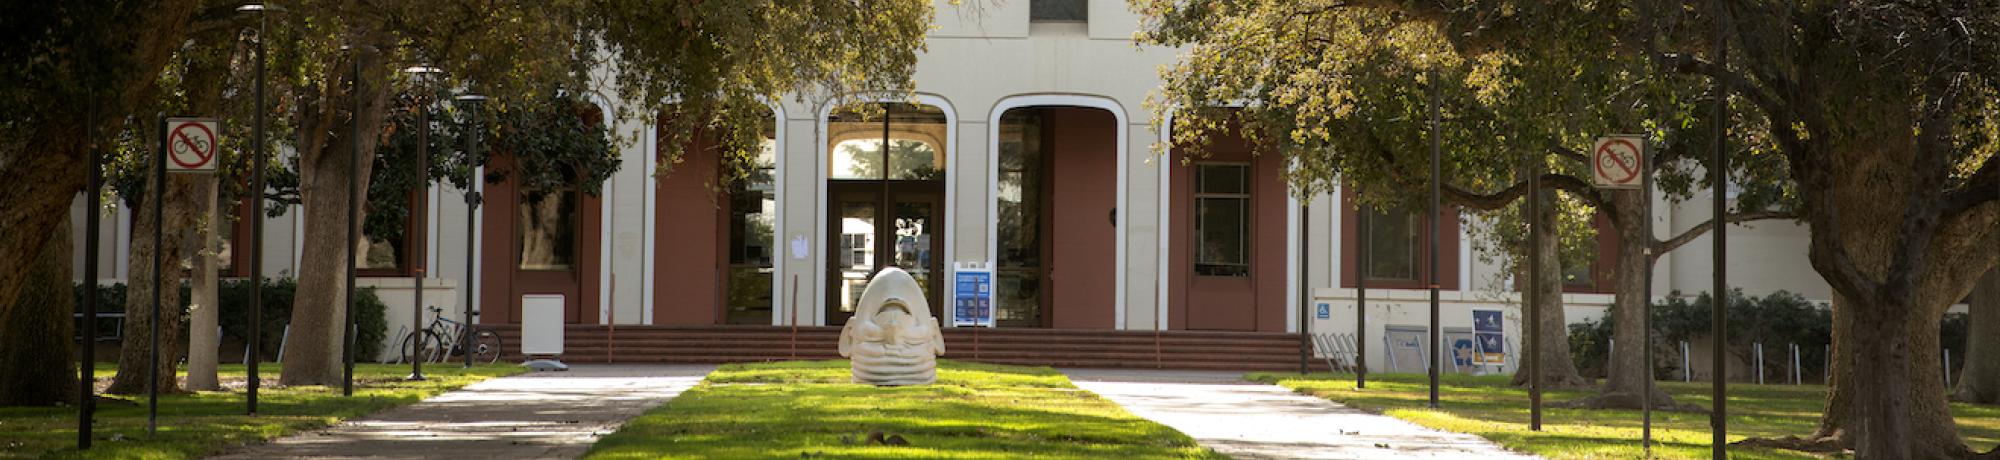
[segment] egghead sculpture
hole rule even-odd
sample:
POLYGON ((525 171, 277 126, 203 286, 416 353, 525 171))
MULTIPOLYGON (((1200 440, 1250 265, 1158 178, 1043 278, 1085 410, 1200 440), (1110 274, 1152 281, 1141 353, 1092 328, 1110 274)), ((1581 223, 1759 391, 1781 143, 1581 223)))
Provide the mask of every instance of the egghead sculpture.
POLYGON ((938 321, 932 316, 923 291, 914 279, 901 269, 890 267, 876 274, 864 290, 854 315, 843 328, 838 349, 841 356, 850 358, 853 382, 885 386, 932 384, 936 378, 936 357, 946 352, 938 321))

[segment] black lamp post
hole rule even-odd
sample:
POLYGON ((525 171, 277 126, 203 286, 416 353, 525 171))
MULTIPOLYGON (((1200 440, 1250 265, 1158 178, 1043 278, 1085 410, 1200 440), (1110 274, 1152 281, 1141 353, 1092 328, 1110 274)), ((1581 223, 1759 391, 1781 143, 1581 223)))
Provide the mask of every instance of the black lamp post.
MULTIPOLYGON (((402 70, 417 79, 420 84, 417 94, 417 107, 419 119, 419 144, 417 174, 419 174, 421 184, 429 184, 428 134, 430 130, 428 114, 429 108, 429 96, 423 93, 428 90, 429 77, 443 72, 435 68, 427 66, 414 66, 402 70)), ((424 280, 427 275, 422 267, 413 270, 414 284, 414 300, 412 314, 411 333, 413 350, 421 350, 423 346, 422 315, 425 306, 424 291, 424 280)), ((420 381, 428 379, 422 374, 422 358, 421 353, 411 353, 410 359, 412 372, 404 380, 420 381)), ((416 255, 411 253, 412 264, 416 255)))
POLYGON ((476 280, 477 216, 476 212, 482 201, 481 195, 475 187, 481 179, 474 166, 480 133, 479 114, 480 103, 486 100, 486 96, 475 94, 464 94, 454 99, 466 105, 467 120, 466 137, 467 146, 464 154, 467 179, 464 185, 467 208, 466 247, 466 268, 464 285, 466 296, 463 319, 464 323, 458 343, 465 360, 465 368, 473 366, 473 340, 474 308, 477 299, 476 280))
POLYGON ((1434 69, 1429 72, 1430 166, 1429 214, 1427 234, 1429 250, 1428 272, 1429 310, 1430 319, 1429 330, 1428 381, 1429 385, 1428 408, 1439 408, 1439 375, 1442 365, 1440 358, 1443 345, 1441 338, 1440 309, 1441 304, 1438 267, 1439 221, 1441 217, 1441 190, 1440 89, 1438 73, 1434 69))
POLYGON ((360 138, 362 133, 361 118, 362 105, 361 86, 361 47, 343 46, 353 60, 351 86, 352 108, 350 167, 347 188, 347 224, 345 303, 343 322, 343 381, 342 388, 343 396, 353 396, 353 381, 355 334, 354 313, 356 289, 355 284, 358 265, 357 256, 359 217, 359 203, 366 198, 360 195, 358 185, 362 159, 360 138))
POLYGON ((92 425, 95 398, 94 375, 97 308, 96 302, 99 272, 100 230, 102 175, 102 156, 97 143, 97 101, 92 90, 86 128, 89 138, 87 181, 88 187, 85 192, 87 203, 85 215, 85 253, 83 282, 88 288, 78 307, 82 321, 79 333, 82 350, 79 356, 78 450, 86 450, 91 447, 92 425))
POLYGON ((265 136, 266 124, 265 80, 266 42, 269 13, 284 11, 280 6, 259 4, 248 4, 237 8, 238 12, 258 14, 259 21, 256 45, 255 69, 253 150, 250 163, 251 182, 249 192, 251 196, 251 234, 249 248, 249 269, 251 276, 249 291, 249 318, 246 365, 247 377, 246 412, 251 415, 256 415, 260 380, 258 364, 261 360, 261 287, 263 283, 262 260, 264 220, 264 199, 265 185, 263 172, 266 160, 265 136))

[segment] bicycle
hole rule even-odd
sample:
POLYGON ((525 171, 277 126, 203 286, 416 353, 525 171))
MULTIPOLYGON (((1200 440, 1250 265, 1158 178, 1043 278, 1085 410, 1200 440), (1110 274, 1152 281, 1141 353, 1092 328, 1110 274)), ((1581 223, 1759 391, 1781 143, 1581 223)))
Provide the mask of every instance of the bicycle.
POLYGON ((474 362, 495 363, 502 353, 504 341, 498 334, 488 329, 472 326, 470 344, 464 344, 467 330, 467 324, 443 317, 443 309, 439 307, 428 307, 434 314, 433 320, 423 328, 404 336, 398 348, 401 353, 397 362, 402 363, 414 362, 437 363, 448 362, 453 354, 470 353, 474 362))

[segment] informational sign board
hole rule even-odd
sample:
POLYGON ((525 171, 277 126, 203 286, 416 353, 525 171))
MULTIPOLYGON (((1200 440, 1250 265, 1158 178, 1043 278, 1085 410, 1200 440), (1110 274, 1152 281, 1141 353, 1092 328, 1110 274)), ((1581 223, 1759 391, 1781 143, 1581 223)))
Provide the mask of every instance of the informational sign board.
POLYGON ((992 327, 996 325, 994 317, 992 271, 989 264, 975 262, 959 262, 955 268, 955 299, 953 321, 953 326, 992 327))
POLYGON ((167 168, 168 172, 187 173, 212 173, 216 168, 220 139, 220 120, 211 118, 167 118, 166 138, 167 168))
POLYGON ((1316 312, 1315 317, 1318 319, 1330 319, 1330 303, 1321 302, 1316 304, 1316 312))
POLYGON ((1479 342, 1475 345, 1478 353, 1477 361, 1482 364, 1505 364, 1505 345, 1504 318, 1501 310, 1484 310, 1476 309, 1472 311, 1475 337, 1479 342))
POLYGON ((1468 328, 1456 327, 1446 327, 1442 329, 1443 335, 1442 339, 1446 345, 1447 358, 1450 362, 1446 370, 1454 372, 1470 372, 1478 360, 1477 350, 1474 332, 1468 328))
POLYGON ((1598 138, 1592 147, 1591 162, 1594 185, 1599 188, 1638 188, 1642 186, 1642 174, 1645 169, 1645 140, 1643 136, 1635 135, 1614 135, 1598 138))

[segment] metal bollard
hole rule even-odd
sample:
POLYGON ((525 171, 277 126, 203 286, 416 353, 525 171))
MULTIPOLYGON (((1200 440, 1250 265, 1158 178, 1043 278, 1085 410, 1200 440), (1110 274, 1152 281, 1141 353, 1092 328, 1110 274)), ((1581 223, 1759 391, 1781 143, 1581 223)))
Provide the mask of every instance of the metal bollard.
POLYGON ((1689 343, 1685 341, 1680 342, 1683 360, 1682 372, 1683 374, 1684 382, 1691 382, 1691 378, 1692 370, 1690 360, 1689 343))
POLYGON ((1757 382, 1760 386, 1765 383, 1764 361, 1763 348, 1761 342, 1753 343, 1753 353, 1755 353, 1755 371, 1757 375, 1757 382))

